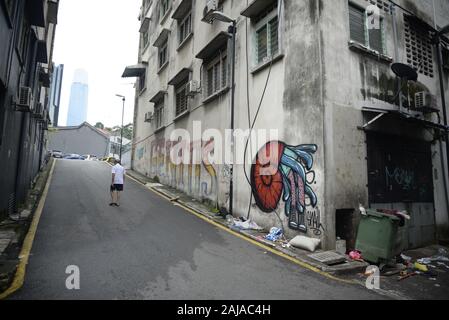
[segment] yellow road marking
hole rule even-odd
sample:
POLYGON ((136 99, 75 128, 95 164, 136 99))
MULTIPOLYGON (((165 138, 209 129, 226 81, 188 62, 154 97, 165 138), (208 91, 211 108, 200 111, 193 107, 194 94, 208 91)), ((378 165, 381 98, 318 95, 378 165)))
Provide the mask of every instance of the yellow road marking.
MULTIPOLYGON (((298 265, 304 268, 328 278, 337 281, 348 284, 358 284, 354 281, 339 278, 317 268, 305 262, 299 260, 286 254, 257 241, 246 236, 236 232, 209 218, 193 210, 180 202, 173 203, 174 205, 179 207, 212 225, 222 230, 261 248, 298 265)), ((155 188, 150 187, 146 189, 148 189, 159 196, 166 200, 171 202, 172 199, 166 196, 162 193, 156 190, 155 188)), ((127 175, 127 177, 141 185, 145 185, 141 182, 131 176, 127 175)))
POLYGON ((43 192, 28 232, 25 238, 19 257, 20 261, 15 274, 13 281, 11 285, 7 290, 0 294, 0 301, 6 298, 15 292, 23 286, 26 269, 34 240, 39 222, 41 217, 45 202, 48 194, 49 186, 50 186, 55 166, 57 159, 53 163, 43 192))

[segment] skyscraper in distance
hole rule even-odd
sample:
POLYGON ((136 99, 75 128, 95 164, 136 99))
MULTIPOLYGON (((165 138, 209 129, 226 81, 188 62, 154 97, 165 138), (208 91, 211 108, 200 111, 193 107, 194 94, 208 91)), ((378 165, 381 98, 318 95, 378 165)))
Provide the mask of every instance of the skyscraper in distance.
POLYGON ((67 126, 77 126, 83 123, 87 120, 88 104, 88 75, 86 71, 82 69, 75 70, 73 82, 71 88, 71 92, 68 113, 67 122, 67 126))

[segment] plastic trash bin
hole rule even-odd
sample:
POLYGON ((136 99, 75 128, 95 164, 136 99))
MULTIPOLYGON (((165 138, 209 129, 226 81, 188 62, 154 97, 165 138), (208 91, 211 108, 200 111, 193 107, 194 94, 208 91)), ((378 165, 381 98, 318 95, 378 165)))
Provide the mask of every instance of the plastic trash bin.
POLYGON ((367 210, 367 215, 362 217, 359 225, 356 243, 356 250, 362 253, 363 259, 369 262, 377 264, 384 262, 387 263, 396 256, 396 252, 394 252, 396 245, 400 220, 398 217, 381 213, 374 210, 367 210))

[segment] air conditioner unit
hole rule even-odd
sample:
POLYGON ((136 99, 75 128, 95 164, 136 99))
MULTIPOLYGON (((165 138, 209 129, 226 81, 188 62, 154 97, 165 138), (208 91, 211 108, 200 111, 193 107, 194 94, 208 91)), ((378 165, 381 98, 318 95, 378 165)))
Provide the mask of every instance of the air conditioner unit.
POLYGON ((187 96, 193 96, 199 92, 199 86, 198 81, 194 80, 191 80, 191 81, 187 83, 186 88, 186 92, 187 96))
POLYGON ((415 109, 424 113, 429 113, 436 112, 440 111, 436 108, 436 97, 428 92, 422 91, 424 92, 417 92, 415 95, 415 109))
POLYGON ((145 115, 145 122, 152 122, 153 118, 153 113, 151 112, 147 112, 145 115))
POLYGON ((204 8, 203 17, 202 21, 209 23, 212 23, 213 21, 212 15, 211 15, 214 10, 215 12, 218 8, 218 0, 207 0, 206 7, 204 8))
POLYGON ((19 107, 20 111, 31 111, 32 99, 32 91, 30 87, 20 87, 19 90, 18 97, 18 101, 16 102, 16 106, 19 107))

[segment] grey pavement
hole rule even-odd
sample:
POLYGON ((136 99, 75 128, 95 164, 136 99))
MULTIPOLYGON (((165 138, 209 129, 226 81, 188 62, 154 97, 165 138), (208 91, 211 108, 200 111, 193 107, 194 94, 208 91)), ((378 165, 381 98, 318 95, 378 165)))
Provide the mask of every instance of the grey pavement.
POLYGON ((261 248, 211 225, 156 195, 141 185, 127 179, 120 209, 109 206, 110 167, 104 163, 60 160, 56 165, 49 192, 34 243, 23 288, 10 298, 15 299, 190 299, 198 300, 227 299, 239 300, 262 299, 383 299, 379 295, 360 286, 344 284, 324 277, 265 251, 261 248), (68 265, 77 265, 80 270, 80 290, 67 290, 65 284, 67 276, 65 272, 68 265))

